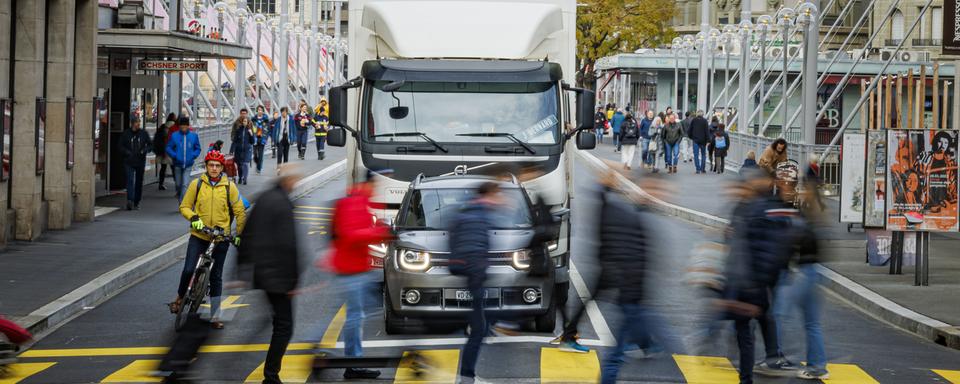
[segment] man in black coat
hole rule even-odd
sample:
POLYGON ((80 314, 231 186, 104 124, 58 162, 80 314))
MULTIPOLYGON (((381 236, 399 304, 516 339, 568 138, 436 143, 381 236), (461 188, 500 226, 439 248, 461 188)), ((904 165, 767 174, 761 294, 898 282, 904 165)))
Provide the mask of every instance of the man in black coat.
POLYGON ((698 110, 695 117, 690 121, 689 137, 693 143, 694 159, 697 174, 705 173, 706 146, 710 139, 709 123, 704 117, 704 111, 698 110))
POLYGON ((123 158, 127 184, 127 210, 139 209, 139 205, 142 195, 142 188, 146 158, 146 154, 151 151, 152 143, 149 134, 145 131, 141 129, 139 120, 133 120, 130 128, 123 133, 120 140, 120 151, 123 158))
POLYGON ((300 177, 296 170, 291 166, 282 166, 279 171, 280 175, 276 186, 264 192, 258 199, 248 219, 243 233, 244 243, 239 247, 238 258, 241 270, 252 268, 253 287, 264 291, 271 305, 273 314, 273 332, 264 367, 264 383, 281 383, 279 376, 282 359, 293 333, 293 314, 291 294, 297 286, 299 274, 297 237, 293 210, 294 206, 289 197, 300 177))

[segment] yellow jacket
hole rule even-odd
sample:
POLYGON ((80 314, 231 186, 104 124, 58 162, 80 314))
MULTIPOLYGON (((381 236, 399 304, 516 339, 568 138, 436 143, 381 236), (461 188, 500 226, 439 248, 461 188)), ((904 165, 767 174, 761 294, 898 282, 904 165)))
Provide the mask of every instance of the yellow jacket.
MULTIPOLYGON (((241 234, 245 223, 245 212, 244 205, 240 197, 240 193, 236 185, 223 175, 217 184, 212 185, 206 173, 199 178, 191 181, 180 205, 180 214, 189 221, 198 216, 206 226, 212 228, 218 226, 227 230, 231 227, 229 209, 232 208, 234 218, 236 222, 236 233, 241 234), (198 181, 203 182, 198 193, 198 181), (229 206, 227 200, 229 196, 230 202, 229 206)), ((191 235, 207 241, 211 240, 208 236, 191 228, 191 235)))

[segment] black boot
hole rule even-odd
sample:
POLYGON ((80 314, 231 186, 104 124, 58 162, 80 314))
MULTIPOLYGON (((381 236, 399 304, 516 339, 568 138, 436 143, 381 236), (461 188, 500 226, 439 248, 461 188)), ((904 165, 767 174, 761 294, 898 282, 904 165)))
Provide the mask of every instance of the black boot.
POLYGON ((342 376, 346 379, 374 379, 380 376, 381 372, 376 370, 365 369, 357 368, 347 368, 342 376))

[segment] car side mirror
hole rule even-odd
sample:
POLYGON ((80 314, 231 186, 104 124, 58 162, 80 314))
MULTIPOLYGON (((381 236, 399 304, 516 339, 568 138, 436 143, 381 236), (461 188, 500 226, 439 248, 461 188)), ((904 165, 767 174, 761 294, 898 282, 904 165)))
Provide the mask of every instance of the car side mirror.
POLYGON ((583 150, 588 150, 596 148, 596 136, 594 133, 584 130, 578 130, 576 133, 576 145, 578 149, 583 150))
POLYGON ((340 127, 334 127, 328 130, 326 138, 326 143, 331 146, 338 147, 345 147, 347 138, 347 133, 345 129, 340 127))

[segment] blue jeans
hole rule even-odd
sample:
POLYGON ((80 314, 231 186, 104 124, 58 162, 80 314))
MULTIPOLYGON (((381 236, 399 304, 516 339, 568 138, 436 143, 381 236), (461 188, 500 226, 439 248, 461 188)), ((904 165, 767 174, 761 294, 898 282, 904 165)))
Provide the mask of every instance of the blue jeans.
POLYGON ((600 128, 596 128, 595 131, 596 138, 598 143, 602 143, 603 135, 603 129, 602 127, 600 128))
POLYGON ((619 132, 613 132, 612 136, 613 138, 613 143, 617 150, 620 150, 621 146, 619 134, 619 132))
POLYGON ((806 359, 808 365, 817 368, 825 368, 827 362, 822 331, 819 318, 821 303, 821 297, 817 290, 820 278, 813 264, 801 264, 798 272, 791 275, 778 286, 774 303, 774 314, 777 323, 778 339, 782 338, 781 330, 785 320, 793 306, 797 305, 803 314, 806 337, 807 352, 806 359))
MULTIPOLYGON (((222 272, 226 256, 230 243, 226 242, 221 242, 216 245, 213 252, 214 263, 211 269, 209 291, 209 295, 211 299, 211 311, 212 317, 216 317, 219 313, 220 301, 219 299, 222 293, 222 272)), ((178 288, 178 297, 182 297, 186 294, 190 279, 194 272, 199 259, 200 255, 206 251, 210 243, 195 236, 190 236, 189 238, 187 250, 178 288)))
POLYGON ((368 297, 370 294, 370 287, 373 276, 371 272, 365 272, 351 275, 339 275, 336 280, 338 287, 343 290, 346 303, 346 317, 343 330, 344 350, 345 356, 356 357, 362 356, 362 335, 363 321, 365 317, 364 310, 366 304, 372 302, 368 297))
POLYGON ((706 150, 706 146, 695 142, 693 142, 693 150, 695 167, 698 172, 704 172, 705 170, 706 150))
POLYGON ((644 164, 650 164, 649 159, 648 161, 649 156, 649 152, 648 147, 649 149, 650 138, 641 138, 639 144, 641 151, 641 162, 644 164))
POLYGON ((175 188, 177 199, 181 201, 186 191, 189 184, 190 170, 189 166, 187 168, 176 166, 171 167, 173 171, 173 175, 175 182, 175 188))
POLYGON ((665 161, 667 166, 676 166, 679 158, 679 148, 680 142, 678 141, 677 143, 671 144, 664 142, 665 154, 665 161))
POLYGON ((620 307, 625 315, 617 336, 617 346, 603 359, 601 367, 601 383, 615 383, 620 368, 624 361, 624 353, 628 345, 635 344, 646 352, 661 351, 666 351, 670 353, 683 353, 680 342, 669 328, 666 321, 654 310, 650 306, 638 303, 621 303, 620 307))
POLYGON ((126 176, 126 182, 127 200, 131 202, 135 205, 139 205, 142 195, 142 191, 144 172, 144 165, 134 166, 124 164, 126 176))
POLYGON ((467 341, 463 348, 460 375, 467 377, 475 377, 475 369, 483 339, 488 332, 488 324, 484 312, 485 290, 483 286, 486 276, 471 276, 468 276, 468 288, 473 298, 471 305, 472 309, 469 316, 469 323, 471 330, 467 341))
POLYGON ((247 180, 247 178, 249 173, 250 163, 241 161, 237 162, 238 170, 238 181, 242 182, 247 180))

